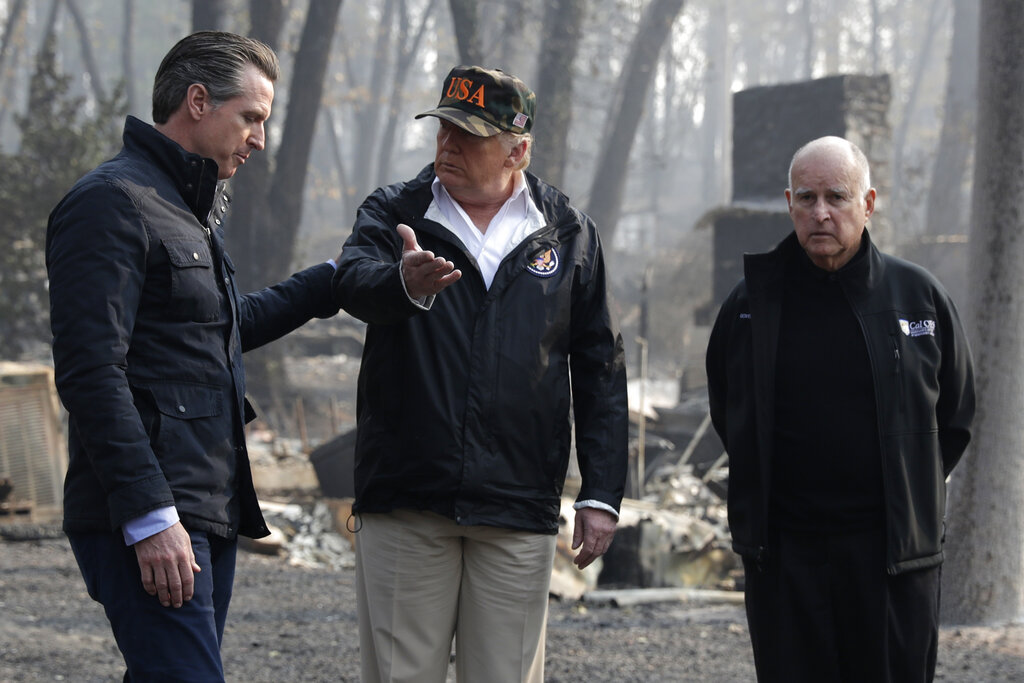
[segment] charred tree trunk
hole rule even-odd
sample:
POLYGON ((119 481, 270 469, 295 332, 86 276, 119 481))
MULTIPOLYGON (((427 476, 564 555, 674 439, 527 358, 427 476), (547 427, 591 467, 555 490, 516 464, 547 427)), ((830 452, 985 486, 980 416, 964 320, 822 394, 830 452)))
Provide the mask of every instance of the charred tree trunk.
POLYGON ((925 231, 931 235, 944 235, 964 232, 969 193, 966 178, 974 140, 975 112, 977 101, 978 25, 979 9, 976 0, 956 0, 954 4, 953 38, 949 61, 944 114, 934 169, 928 197, 925 231))
POLYGON ((374 46, 369 78, 364 89, 366 94, 356 111, 356 124, 358 133, 355 137, 353 168, 361 169, 359 174, 350 178, 356 184, 354 195, 360 198, 367 196, 374 188, 377 177, 374 166, 377 159, 375 152, 377 145, 386 95, 380 84, 386 83, 392 51, 393 37, 392 24, 396 9, 396 0, 385 0, 374 46))
POLYGON ((625 67, 620 77, 616 101, 611 110, 609 132, 602 148, 589 196, 588 212, 597 224, 606 244, 611 245, 620 215, 630 155, 650 84, 653 78, 658 55, 685 0, 654 0, 645 10, 629 53, 625 67))
MULTIPOLYGON (((243 170, 231 180, 232 192, 237 201, 233 202, 226 231, 228 248, 236 265, 236 279, 242 291, 251 291, 270 283, 263 254, 267 248, 267 235, 262 234, 258 217, 269 215, 268 193, 266 189, 270 182, 270 156, 268 151, 272 146, 269 136, 272 128, 267 127, 266 151, 251 155, 243 170)), ((277 50, 284 21, 284 0, 253 0, 250 4, 251 36, 277 50)))
POLYGON ((264 222, 268 236, 272 234, 275 239, 267 243, 267 273, 276 281, 287 276, 292 266, 296 238, 300 222, 311 148, 322 97, 324 80, 342 0, 311 0, 299 48, 294 61, 294 74, 289 91, 287 114, 280 147, 276 157, 276 167, 269 191, 269 196, 272 216, 267 216, 264 222))
MULTIPOLYGON (((293 68, 283 132, 272 175, 267 152, 250 158, 260 162, 254 165, 248 164, 233 184, 235 197, 228 234, 233 255, 236 243, 240 243, 243 256, 239 257, 239 283, 245 292, 283 280, 291 271, 301 214, 311 146, 320 107, 324 79, 342 0, 311 0, 293 68)), ((246 355, 247 384, 250 392, 272 424, 279 425, 290 413, 287 400, 291 391, 283 363, 283 346, 271 344, 246 355)), ((284 18, 284 3, 252 0, 253 35, 275 48, 284 18)))
POLYGON ((479 4, 476 0, 450 0, 449 5, 458 47, 460 63, 464 65, 475 65, 486 66, 481 63, 483 58, 482 54, 480 33, 479 4))
MULTIPOLYGON (((324 125, 330 148, 330 157, 338 177, 338 185, 340 189, 340 195, 341 208, 338 214, 346 219, 353 214, 350 208, 356 202, 361 202, 363 198, 355 196, 351 189, 355 186, 349 181, 347 167, 343 154, 342 142, 338 134, 338 126, 334 109, 326 106, 323 110, 324 125)), ((347 237, 347 233, 338 236, 341 242, 347 237)))
POLYGON ((521 73, 525 73, 526 57, 527 50, 523 50, 526 23, 525 21, 528 11, 524 0, 507 0, 503 3, 504 15, 499 40, 497 67, 521 77, 521 73))
POLYGON ((980 624, 1009 621, 1024 614, 1024 480, 1019 456, 1024 450, 1024 431, 1020 426, 1019 410, 1024 388, 1024 194, 1024 133, 1019 124, 1024 112, 1024 94, 1019 85, 1024 66, 1024 44, 1018 39, 1024 30, 1024 3, 999 0, 982 0, 980 18, 977 130, 970 253, 973 346, 977 365, 978 410, 971 448, 952 477, 942 604, 944 622, 960 624, 980 624))
POLYGON ((568 139, 572 115, 574 75, 573 66, 577 55, 586 8, 586 0, 552 0, 547 6, 535 91, 542 122, 532 131, 536 142, 530 170, 556 187, 563 187, 565 169, 567 162, 568 139))
POLYGON ((227 18, 229 6, 228 0, 192 0, 192 31, 211 30, 225 30, 227 25, 227 18))
MULTIPOLYGON (((270 183, 270 128, 266 128, 268 137, 265 151, 251 156, 244 169, 231 180, 231 192, 234 198, 226 229, 228 247, 236 266, 236 280, 241 291, 248 292, 275 282, 266 271, 265 251, 269 248, 264 226, 259 217, 269 215, 270 211, 267 189, 270 183)), ((283 349, 276 343, 249 352, 245 358, 248 392, 261 416, 273 426, 279 427, 287 410, 288 382, 283 363, 283 349)), ((284 0, 250 0, 251 35, 277 51, 284 22, 284 0)))
POLYGON ((134 35, 136 30, 135 23, 135 0, 124 0, 124 20, 121 45, 122 71, 124 82, 126 104, 129 112, 139 112, 137 98, 137 93, 135 85, 134 62, 134 35))
POLYGON ((904 185, 905 168, 903 159, 909 131, 914 117, 914 113, 934 43, 934 38, 942 21, 946 6, 944 0, 933 0, 929 13, 927 27, 922 36, 922 43, 918 53, 907 98, 893 136, 893 169, 891 206, 896 207, 904 206, 901 195, 901 189, 904 185))
POLYGON ((701 129, 702 165, 705 170, 702 176, 702 194, 712 207, 727 202, 730 182, 728 176, 732 93, 730 87, 732 72, 730 57, 731 49, 728 32, 730 0, 722 0, 720 10, 712 17, 707 31, 708 41, 708 64, 705 77, 705 110, 701 129))

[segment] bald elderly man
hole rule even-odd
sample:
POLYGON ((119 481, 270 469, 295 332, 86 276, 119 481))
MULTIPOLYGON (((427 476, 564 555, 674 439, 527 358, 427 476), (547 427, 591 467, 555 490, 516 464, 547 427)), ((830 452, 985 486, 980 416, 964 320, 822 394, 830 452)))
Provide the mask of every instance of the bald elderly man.
POLYGON ((730 457, 729 518, 734 548, 744 561, 747 616, 759 682, 931 681, 935 670, 946 479, 969 442, 975 403, 971 355, 956 308, 942 286, 924 269, 878 251, 866 228, 877 199, 866 157, 854 144, 836 136, 809 141, 794 154, 785 193, 794 229, 772 252, 744 256, 744 278, 721 306, 709 343, 706 357, 711 417, 730 457))

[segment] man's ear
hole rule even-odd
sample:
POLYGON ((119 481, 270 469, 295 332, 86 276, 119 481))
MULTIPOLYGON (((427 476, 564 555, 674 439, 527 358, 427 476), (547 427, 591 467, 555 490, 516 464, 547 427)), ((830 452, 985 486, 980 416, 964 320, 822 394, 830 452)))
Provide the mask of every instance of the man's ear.
POLYGON ((518 168, 526 153, 528 144, 526 140, 520 140, 510 151, 506 159, 505 165, 514 168, 518 168))
POLYGON ((875 209, 875 202, 877 194, 875 188, 870 188, 865 195, 865 200, 866 218, 869 220, 875 209))
POLYGON ((199 120, 211 108, 212 104, 206 87, 202 84, 194 83, 186 90, 185 105, 190 117, 195 120, 199 120))

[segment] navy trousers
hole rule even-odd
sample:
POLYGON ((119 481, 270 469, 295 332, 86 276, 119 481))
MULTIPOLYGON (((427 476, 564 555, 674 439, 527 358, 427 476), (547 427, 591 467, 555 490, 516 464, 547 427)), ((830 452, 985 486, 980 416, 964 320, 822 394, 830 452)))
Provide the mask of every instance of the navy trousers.
POLYGON ((90 596, 103 605, 117 644, 124 657, 127 668, 123 681, 142 682, 182 682, 211 683, 224 681, 220 649, 234 578, 237 543, 201 532, 189 531, 194 554, 201 571, 195 574, 194 596, 180 608, 164 607, 143 589, 137 558, 133 547, 126 546, 121 533, 68 533, 69 539, 90 596))
POLYGON ((745 559, 746 609, 759 683, 925 683, 933 680, 937 657, 940 572, 939 566, 892 576, 885 572, 884 532, 817 534, 783 532, 777 536, 771 556, 763 568, 745 559))

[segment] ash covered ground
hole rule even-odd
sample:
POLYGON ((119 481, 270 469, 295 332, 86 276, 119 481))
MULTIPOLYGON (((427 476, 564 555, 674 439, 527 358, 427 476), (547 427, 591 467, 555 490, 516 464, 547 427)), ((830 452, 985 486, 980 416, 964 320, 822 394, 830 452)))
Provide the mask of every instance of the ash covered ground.
MULTIPOLYGON (((740 607, 662 603, 624 608, 552 600, 547 637, 546 680, 553 683, 727 681, 754 681, 746 624, 740 607)), ((353 569, 294 567, 286 559, 240 551, 234 597, 222 650, 228 680, 247 682, 359 681, 353 569)), ((120 681, 122 664, 99 605, 89 600, 65 538, 50 532, 51 538, 0 541, 0 681, 120 681)), ((980 628, 942 628, 937 681, 1024 681, 1024 624, 980 628)))

